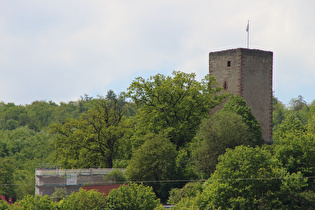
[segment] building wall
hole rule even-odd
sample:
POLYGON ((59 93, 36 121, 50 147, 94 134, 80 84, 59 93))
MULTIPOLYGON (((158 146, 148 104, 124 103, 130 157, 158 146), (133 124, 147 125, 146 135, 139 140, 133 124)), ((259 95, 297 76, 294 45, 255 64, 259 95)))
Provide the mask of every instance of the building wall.
POLYGON ((248 106, 252 108, 252 112, 258 121, 259 121, 262 128, 262 137, 266 143, 270 143, 272 136, 272 64, 273 56, 272 52, 263 51, 238 48, 239 49, 235 49, 216 52, 211 52, 209 55, 209 73, 216 78, 219 85, 223 87, 229 92, 233 94, 238 94, 244 98, 248 105, 248 106))
POLYGON ((259 121, 262 128, 262 137, 266 143, 271 143, 272 135, 272 64, 273 56, 272 52, 261 51, 257 50, 252 50, 242 49, 242 96, 247 102, 248 106, 252 107, 252 112, 258 121, 259 121))
POLYGON ((233 94, 237 94, 241 95, 241 79, 240 81, 241 75, 241 54, 240 50, 227 50, 229 51, 212 52, 210 53, 209 60, 209 69, 210 75, 215 76, 216 80, 220 86, 224 87, 224 84, 226 84, 226 88, 225 89, 233 94), (230 66, 228 66, 228 62, 230 62, 230 66))
MULTIPOLYGON (((106 184, 104 180, 104 176, 109 173, 115 169, 109 168, 99 168, 95 169, 92 168, 88 169, 35 169, 35 195, 47 195, 51 196, 55 191, 56 187, 60 188, 64 188, 67 190, 67 194, 70 194, 72 192, 78 192, 81 187, 87 185, 95 185, 106 184), (68 178, 74 175, 75 179, 68 178)), ((126 169, 118 169, 124 172, 126 169)))

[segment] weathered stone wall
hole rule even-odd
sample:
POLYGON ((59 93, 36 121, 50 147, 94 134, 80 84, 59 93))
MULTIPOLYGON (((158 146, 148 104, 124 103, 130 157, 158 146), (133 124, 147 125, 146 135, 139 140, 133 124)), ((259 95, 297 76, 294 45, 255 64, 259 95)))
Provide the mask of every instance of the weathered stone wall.
POLYGON ((233 94, 237 94, 241 95, 241 80, 240 82, 241 74, 241 65, 240 60, 241 62, 241 57, 240 50, 227 50, 229 51, 212 52, 210 53, 209 60, 209 69, 210 75, 214 76, 216 79, 219 85, 223 87, 226 86, 226 88, 225 89, 233 94), (228 61, 229 63, 230 66, 228 66, 228 61))
POLYGON ((272 71, 273 53, 271 52, 238 48, 239 49, 235 49, 216 52, 211 52, 209 55, 209 73, 216 78, 218 84, 226 89, 226 91, 242 96, 251 108, 254 115, 259 122, 262 128, 262 137, 266 143, 270 143, 272 136, 272 71))
POLYGON ((266 143, 271 143, 272 133, 272 68, 273 56, 272 52, 270 52, 255 50, 242 49, 242 96, 246 101, 249 106, 252 107, 252 111, 257 120, 259 121, 262 128, 262 137, 266 143))

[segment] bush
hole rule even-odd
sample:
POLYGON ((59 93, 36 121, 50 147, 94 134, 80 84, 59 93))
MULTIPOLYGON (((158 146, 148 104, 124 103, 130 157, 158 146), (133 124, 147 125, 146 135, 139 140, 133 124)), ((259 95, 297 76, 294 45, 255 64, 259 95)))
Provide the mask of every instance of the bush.
POLYGON ((60 202, 65 196, 66 198, 67 192, 66 188, 59 188, 55 187, 55 191, 52 195, 51 197, 54 202, 60 202))
POLYGON ((127 181, 127 179, 125 175, 124 176, 124 172, 118 169, 113 169, 115 170, 112 170, 109 174, 105 175, 104 180, 105 182, 110 183, 123 183, 127 181))
POLYGON ((198 193, 202 192, 202 183, 200 182, 189 182, 191 183, 187 183, 182 189, 174 188, 170 191, 170 196, 168 202, 170 204, 177 204, 182 198, 186 198, 195 197, 198 193))
POLYGON ((151 187, 146 187, 141 184, 140 185, 133 183, 132 183, 128 185, 123 185, 121 186, 117 189, 112 190, 106 198, 106 207, 109 209, 117 209, 115 210, 124 209, 133 210, 146 209, 150 210, 158 207, 161 206, 160 201, 156 196, 151 187))
POLYGON ((80 188, 79 192, 72 192, 69 196, 62 199, 59 203, 59 208, 62 209, 101 209, 105 207, 105 195, 94 190, 87 191, 80 188))
POLYGON ((35 195, 37 196, 27 195, 22 200, 18 202, 20 208, 25 209, 57 209, 57 206, 48 195, 43 196, 35 195))
POLYGON ((9 205, 7 204, 8 203, 2 200, 0 200, 0 208, 1 210, 5 210, 9 208, 9 205))

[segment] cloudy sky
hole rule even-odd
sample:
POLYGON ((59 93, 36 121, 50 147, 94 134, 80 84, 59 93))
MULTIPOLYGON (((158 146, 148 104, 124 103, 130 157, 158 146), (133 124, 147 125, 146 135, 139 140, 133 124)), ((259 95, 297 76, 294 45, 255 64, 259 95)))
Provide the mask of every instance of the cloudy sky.
POLYGON ((188 73, 195 72, 199 80, 208 73, 208 52, 235 48, 246 47, 246 23, 250 19, 250 48, 274 51, 274 70, 273 87, 276 96, 287 105, 292 98, 302 95, 309 104, 315 97, 315 0, 309 0, 194 0, 46 0, 0 0, 0 101, 18 104, 29 104, 36 100, 67 102, 78 99, 85 94, 92 96, 103 95, 111 88, 118 93, 126 90, 134 78, 140 76, 145 78, 159 73, 170 75, 173 70, 180 70, 188 73))

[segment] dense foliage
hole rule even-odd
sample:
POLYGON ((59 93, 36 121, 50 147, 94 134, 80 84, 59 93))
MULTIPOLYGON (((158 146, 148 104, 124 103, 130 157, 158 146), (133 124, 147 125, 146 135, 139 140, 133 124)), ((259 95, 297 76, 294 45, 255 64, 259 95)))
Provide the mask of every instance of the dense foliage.
POLYGON ((139 149, 135 151, 132 157, 126 170, 126 174, 129 179, 133 181, 139 181, 144 182, 148 185, 153 187, 154 190, 164 203, 168 197, 168 192, 171 188, 174 183, 163 182, 163 180, 173 180, 177 177, 176 174, 176 146, 167 138, 161 134, 159 135, 152 135, 150 139, 145 142, 139 149))
POLYGON ((207 116, 210 109, 219 104, 222 98, 222 96, 218 94, 222 89, 216 86, 215 78, 207 76, 200 82, 195 79, 195 73, 188 74, 181 72, 174 71, 172 76, 166 76, 159 74, 151 77, 147 80, 141 77, 137 78, 132 83, 128 89, 127 96, 130 97, 141 107, 137 113, 137 124, 136 131, 138 135, 150 133, 158 134, 158 133, 168 131, 170 139, 177 147, 185 146, 195 135, 201 120, 207 116))
POLYGON ((49 209, 66 209, 78 207, 95 208, 147 209, 160 208, 160 202, 176 204, 175 209, 227 209, 231 208, 246 209, 312 209, 315 199, 315 102, 309 104, 304 101, 302 96, 292 99, 289 105, 285 105, 273 97, 273 145, 262 145, 261 128, 244 100, 239 96, 230 96, 221 104, 226 95, 216 84, 214 78, 207 76, 200 82, 195 79, 195 74, 188 74, 174 71, 170 77, 158 74, 147 79, 136 78, 125 93, 117 95, 112 91, 108 91, 105 97, 92 98, 86 95, 77 101, 57 104, 51 101, 36 101, 28 105, 18 105, 0 102, 0 193, 17 199, 18 205, 10 205, 0 202, 0 208, 49 209), (126 168, 126 173, 114 172, 105 177, 104 182, 143 182, 143 184, 129 184, 111 192, 107 198, 94 191, 81 191, 67 196, 64 190, 58 189, 52 197, 44 196, 34 196, 34 172, 36 167, 49 167, 57 165, 63 168, 111 167, 126 168))
POLYGON ((197 171, 200 175, 201 173, 204 178, 208 178, 215 169, 219 155, 224 154, 227 148, 234 148, 239 145, 253 145, 255 141, 250 131, 248 126, 243 122, 241 116, 232 112, 223 111, 219 111, 212 116, 208 119, 204 119, 201 124, 197 135, 194 142, 191 145, 192 160, 193 160, 197 171))
POLYGON ((122 210, 126 209, 135 210, 141 209, 145 210, 158 209, 165 209, 163 208, 159 208, 161 205, 159 200, 156 196, 151 187, 146 187, 141 184, 140 185, 136 184, 132 183, 134 184, 124 185, 120 186, 118 189, 112 190, 106 198, 105 200, 106 204, 106 209, 113 209, 122 210))
POLYGON ((69 168, 80 168, 103 167, 113 168, 113 159, 118 155, 121 143, 120 141, 127 131, 128 127, 128 122, 124 115, 126 103, 122 97, 116 97, 115 95, 111 95, 104 99, 95 100, 94 106, 85 113, 82 114, 79 119, 66 119, 63 125, 59 123, 51 125, 51 132, 57 134, 57 139, 55 143, 56 151, 58 162, 62 167, 69 168))

